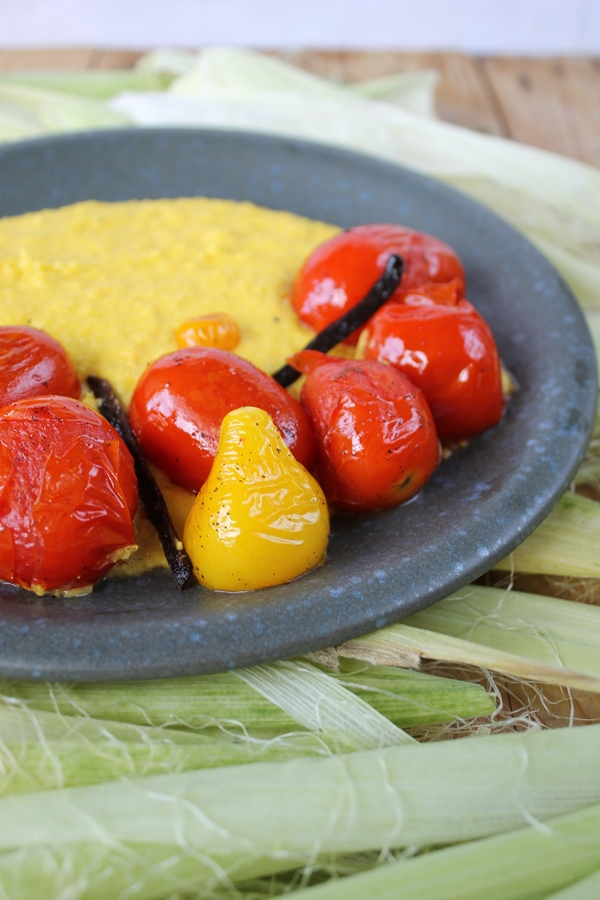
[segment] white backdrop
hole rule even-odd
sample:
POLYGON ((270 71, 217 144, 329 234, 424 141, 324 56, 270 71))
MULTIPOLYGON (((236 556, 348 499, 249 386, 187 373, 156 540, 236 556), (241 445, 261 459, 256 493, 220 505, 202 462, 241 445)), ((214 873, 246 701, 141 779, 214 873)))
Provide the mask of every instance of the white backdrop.
POLYGON ((556 53, 600 54, 600 0, 0 0, 0 47, 92 45, 110 47, 145 48, 161 45, 188 47, 215 44, 229 44, 256 47, 300 47, 416 49, 461 49, 469 52, 541 54, 556 53))

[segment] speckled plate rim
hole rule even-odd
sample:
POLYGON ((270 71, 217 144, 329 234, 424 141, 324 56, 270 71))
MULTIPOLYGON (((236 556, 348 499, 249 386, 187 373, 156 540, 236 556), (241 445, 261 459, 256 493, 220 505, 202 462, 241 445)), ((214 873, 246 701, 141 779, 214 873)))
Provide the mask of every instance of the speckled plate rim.
POLYGON ((466 267, 469 298, 490 321, 504 360, 521 385, 502 423, 444 463, 419 496, 404 507, 368 517, 335 517, 326 566, 290 584, 250 594, 211 594, 198 587, 179 593, 166 572, 102 583, 90 597, 74 600, 40 599, 9 585, 0 586, 0 676, 39 680, 104 681, 166 677, 210 672, 292 656, 351 638, 399 620, 435 602, 483 573, 517 546, 545 516, 569 484, 583 456, 594 424, 597 390, 595 358, 591 340, 578 305, 554 269, 523 237, 489 210, 440 183, 378 159, 303 141, 260 134, 194 129, 144 129, 69 135, 7 145, 0 149, 0 216, 87 199, 113 200, 202 195, 252 201, 274 209, 286 209, 346 227, 366 221, 397 221, 436 234, 456 248, 466 267))

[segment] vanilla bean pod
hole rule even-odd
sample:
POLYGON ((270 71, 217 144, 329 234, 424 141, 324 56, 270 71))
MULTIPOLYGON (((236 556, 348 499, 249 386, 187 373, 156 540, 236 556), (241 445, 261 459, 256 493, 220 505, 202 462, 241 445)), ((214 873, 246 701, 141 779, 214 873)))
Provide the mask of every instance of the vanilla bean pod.
POLYGON ((193 577, 192 565, 174 528, 165 500, 128 420, 127 416, 109 381, 91 374, 86 380, 95 397, 100 401, 99 412, 112 425, 123 440, 133 457, 139 488, 140 497, 150 521, 158 533, 167 561, 179 588, 184 588, 193 577))
MULTIPOLYGON (((403 269, 403 258, 396 254, 390 254, 384 271, 365 297, 343 315, 321 331, 306 345, 305 350, 316 350, 326 353, 367 322, 374 314, 392 295, 400 283, 403 269)), ((300 377, 301 373, 287 363, 271 376, 281 385, 285 387, 290 385, 300 377)))

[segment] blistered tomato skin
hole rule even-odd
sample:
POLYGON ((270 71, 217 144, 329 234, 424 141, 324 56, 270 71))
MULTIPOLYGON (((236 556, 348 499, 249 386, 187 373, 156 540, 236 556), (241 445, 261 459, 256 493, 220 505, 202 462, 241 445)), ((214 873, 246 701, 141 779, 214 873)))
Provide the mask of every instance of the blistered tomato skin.
POLYGON ((137 506, 137 484, 131 455, 116 432, 98 413, 72 398, 52 396, 19 401, 0 410, 0 579, 42 593, 48 591, 81 589, 94 583, 135 545, 134 518, 137 506))
MULTIPOLYGON (((457 295, 463 296, 465 279, 462 264, 453 250, 437 238, 399 225, 374 224, 358 226, 336 236, 318 247, 305 262, 294 283, 291 296, 292 304, 301 320, 315 330, 320 331, 358 303, 382 274, 390 253, 400 254, 404 261, 402 281, 390 302, 401 302, 407 292, 425 283, 443 284, 456 280, 457 295)), ((354 344, 357 338, 356 334, 347 340, 354 344)))
POLYGON ((208 476, 217 449, 221 424, 226 414, 237 408, 250 405, 266 410, 272 418, 293 455, 308 469, 313 467, 316 449, 314 438, 308 416, 298 402, 272 378, 248 362, 226 351, 210 348, 193 347, 166 355, 147 368, 135 389, 130 408, 130 421, 146 456, 167 474, 174 482, 194 491, 198 491, 208 476))
POLYGON ((407 306, 403 305, 390 305, 378 311, 369 323, 361 341, 364 359, 388 362, 421 388, 430 406, 440 438, 444 440, 458 440, 468 438, 496 424, 502 416, 505 405, 502 388, 500 359, 492 332, 485 321, 467 300, 463 299, 454 307, 434 305, 407 306))
POLYGON ((79 398, 81 390, 79 381, 71 359, 60 344, 43 331, 26 326, 0 326, 0 407, 27 398, 55 394, 79 398))
POLYGON ((440 448, 431 413, 422 392, 393 367, 370 361, 353 361, 332 358, 309 351, 305 364, 303 351, 290 359, 291 364, 307 374, 301 397, 311 419, 317 440, 317 457, 318 477, 329 503, 342 510, 362 512, 398 505, 416 494, 434 471, 440 461, 440 448), (322 365, 318 364, 317 356, 322 356, 322 365))
POLYGON ((183 541, 200 583, 213 590, 240 591, 259 589, 289 582, 324 562, 329 535, 329 516, 326 501, 320 486, 288 450, 268 414, 260 409, 247 407, 230 412, 223 420, 218 449, 209 477, 199 492, 185 525, 183 541))

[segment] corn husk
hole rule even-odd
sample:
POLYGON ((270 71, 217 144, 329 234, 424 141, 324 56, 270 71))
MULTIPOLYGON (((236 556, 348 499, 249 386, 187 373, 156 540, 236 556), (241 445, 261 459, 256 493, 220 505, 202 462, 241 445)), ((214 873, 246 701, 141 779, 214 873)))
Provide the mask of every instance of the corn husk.
POLYGON ((499 900, 550 900, 549 893, 567 885, 572 886, 551 895, 554 900, 597 900, 600 893, 600 854, 600 806, 594 806, 575 813, 555 819, 543 826, 539 823, 513 833, 439 851, 381 867, 369 872, 341 880, 334 880, 306 891, 297 892, 298 900, 361 900, 375 897, 379 900, 499 900))
MULTIPOLYGON (((266 739, 299 730, 299 721, 231 672, 214 675, 129 683, 85 684, 58 684, 12 681, 0 681, 0 698, 14 705, 23 704, 32 709, 59 713, 65 716, 86 716, 142 726, 185 728, 266 739)), ((347 688, 401 729, 486 715, 493 711, 493 703, 480 686, 417 673, 394 672, 387 668, 363 667, 363 674, 348 678, 347 688)), ((336 678, 343 682, 346 677, 341 672, 336 678)))
POLYGON ((148 52, 139 57, 134 66, 135 71, 145 73, 158 73, 176 76, 183 75, 193 69, 196 59, 196 55, 187 51, 171 48, 160 48, 148 52))
POLYGON ((262 665, 236 670, 234 674, 293 717, 296 721, 313 732, 322 733, 326 738, 337 742, 342 749, 368 749, 412 742, 412 738, 339 682, 310 665, 291 661, 283 661, 267 665, 262 665))
MULTIPOLYGON (((221 50, 216 56, 212 53, 203 60, 208 64, 203 66, 203 83, 199 89, 220 90, 229 87, 235 91, 239 89, 240 77, 244 80, 247 88, 280 88, 287 86, 292 92, 299 86, 309 90, 315 87, 314 79, 310 75, 304 80, 301 70, 280 65, 273 59, 265 74, 254 65, 253 56, 240 55, 235 50, 234 65, 230 68, 221 50), (251 63, 242 73, 240 68, 245 62, 251 63), (273 63, 278 76, 274 80, 272 67, 273 63)), ((360 82, 350 83, 347 88, 358 95, 391 103, 416 114, 435 118, 434 93, 441 76, 434 70, 418 70, 360 82)), ((186 51, 169 49, 159 49, 145 54, 136 61, 135 71, 146 76, 183 76, 193 72, 198 68, 199 56, 186 51)), ((321 81, 317 92, 322 95, 325 82, 321 81)))
POLYGON ((105 104, 96 100, 0 79, 0 141, 30 138, 50 133, 69 132, 112 127, 121 127, 131 124, 128 116, 111 109, 105 104))
POLYGON ((63 716, 56 713, 36 711, 28 708, 3 705, 0 709, 0 796, 12 794, 99 783, 120 778, 163 774, 265 761, 281 761, 305 755, 330 755, 332 750, 324 737, 301 731, 293 732, 267 740, 233 737, 222 733, 208 734, 98 720, 83 716, 63 716))
POLYGON ((600 644, 600 608, 518 591, 470 585, 458 591, 450 597, 408 618, 406 624, 448 635, 527 657, 562 668, 581 672, 600 678, 600 659, 597 649, 600 644))
POLYGON ((579 729, 558 729, 389 748, 280 763, 265 763, 123 781, 99 786, 45 792, 0 800, 0 846, 2 850, 56 841, 96 840, 102 834, 112 839, 156 842, 184 840, 187 845, 208 850, 268 852, 282 846, 299 855, 312 849, 316 840, 323 852, 344 853, 394 846, 455 842, 500 832, 539 819, 544 819, 600 801, 600 725, 579 729), (293 807, 295 816, 281 815, 293 807), (126 818, 118 812, 127 808, 126 818))
POLYGON ((412 728, 493 715, 495 706, 494 700, 478 685, 449 678, 422 680, 423 674, 414 671, 381 665, 374 666, 363 661, 341 658, 336 655, 337 672, 330 674, 392 721, 404 728, 412 728), (398 721, 396 710, 399 696, 404 700, 406 712, 402 720, 398 721), (461 686, 467 684, 471 689, 479 688, 477 693, 464 694, 461 686), (454 699, 456 705, 452 706, 452 690, 459 692, 454 699), (440 692, 436 697, 438 687, 440 692))
POLYGON ((86 715, 94 718, 157 727, 184 727, 196 730, 216 729, 242 735, 249 734, 258 737, 269 737, 282 733, 297 730, 299 723, 230 673, 226 672, 218 675, 126 683, 117 682, 102 684, 58 684, 12 681, 0 681, 0 695, 6 699, 24 703, 34 709, 60 713, 64 715, 86 715))
POLYGON ((0 884, 13 900, 55 898, 68 877, 70 899, 118 896, 127 887, 127 897, 159 898, 170 891, 208 889, 228 879, 240 880, 312 862, 325 854, 352 853, 373 849, 458 842, 495 834, 539 822, 600 802, 600 727, 534 731, 345 754, 323 759, 298 759, 123 781, 94 786, 0 798, 0 884), (38 894, 19 893, 27 883, 36 887, 38 894))
POLYGON ((418 665, 421 658, 468 664, 530 680, 600 692, 600 609, 554 598, 471 585, 399 624, 348 642, 336 649, 340 655, 384 665, 418 665))
POLYGON ((355 92, 361 97, 393 104, 409 112, 432 119, 436 119, 435 106, 435 90, 440 80, 440 74, 434 70, 420 70, 418 71, 401 73, 386 77, 348 84, 348 89, 355 92))
POLYGON ((121 70, 44 71, 0 72, 0 88, 4 85, 19 85, 28 88, 40 89, 45 92, 49 91, 97 100, 105 100, 125 90, 143 91, 147 90, 162 91, 173 81, 173 76, 166 73, 125 69, 121 70))
POLYGON ((209 857, 179 844, 127 842, 109 844, 102 841, 78 841, 70 844, 51 844, 0 854, 0 897, 4 900, 192 900, 199 888, 202 900, 217 900, 214 893, 222 889, 227 898, 238 897, 231 880, 248 880, 267 873, 272 874, 289 869, 288 860, 256 859, 251 854, 220 859, 218 864, 209 857))
POLYGON ((600 504, 583 496, 568 492, 561 499, 555 508, 530 536, 509 555, 494 567, 498 570, 540 574, 591 577, 600 577, 600 504))
POLYGON ((548 896, 546 900, 597 900, 600 896, 600 866, 598 870, 592 873, 592 874, 559 891, 548 896))

